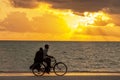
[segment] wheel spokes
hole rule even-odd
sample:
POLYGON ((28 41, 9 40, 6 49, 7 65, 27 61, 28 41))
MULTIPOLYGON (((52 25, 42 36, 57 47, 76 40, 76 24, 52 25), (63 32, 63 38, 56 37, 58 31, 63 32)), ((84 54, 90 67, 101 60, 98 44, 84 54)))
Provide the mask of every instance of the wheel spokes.
POLYGON ((60 62, 58 63, 54 66, 54 70, 55 74, 59 76, 63 76, 67 71, 67 67, 64 63, 60 62))

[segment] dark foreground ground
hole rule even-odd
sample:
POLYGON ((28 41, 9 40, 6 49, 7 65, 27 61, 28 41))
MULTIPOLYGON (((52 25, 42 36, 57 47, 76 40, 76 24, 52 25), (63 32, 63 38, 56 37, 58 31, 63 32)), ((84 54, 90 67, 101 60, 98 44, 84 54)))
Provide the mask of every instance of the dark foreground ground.
POLYGON ((0 77, 0 80, 120 80, 120 76, 62 76, 64 77, 56 76, 48 76, 40 77, 26 76, 15 76, 17 77, 13 76, 15 77, 0 77))
POLYGON ((69 73, 64 76, 56 76, 56 75, 52 73, 48 75, 48 74, 43 75, 45 76, 39 77, 41 76, 37 77, 30 73, 0 73, 0 80, 120 80, 120 73, 69 73))

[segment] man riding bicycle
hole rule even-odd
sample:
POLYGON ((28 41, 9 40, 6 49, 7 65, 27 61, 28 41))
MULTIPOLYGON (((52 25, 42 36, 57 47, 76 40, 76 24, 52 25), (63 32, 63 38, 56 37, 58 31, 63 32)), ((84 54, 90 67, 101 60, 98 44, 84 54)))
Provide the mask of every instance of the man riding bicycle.
POLYGON ((30 65, 30 68, 35 76, 40 76, 44 75, 45 72, 49 73, 51 69, 52 69, 55 74, 59 76, 63 76, 65 73, 66 75, 67 69, 66 63, 65 65, 63 62, 57 62, 55 58, 52 56, 50 56, 46 53, 48 53, 49 46, 47 43, 44 47, 44 49, 40 48, 38 52, 37 50, 37 52, 34 59, 34 63, 31 67, 30 65), (51 63, 52 60, 52 65, 51 63))
POLYGON ((49 73, 50 71, 51 63, 51 59, 49 58, 54 58, 46 53, 48 53, 49 45, 47 44, 45 44, 43 52, 43 61, 47 63, 46 72, 49 73))

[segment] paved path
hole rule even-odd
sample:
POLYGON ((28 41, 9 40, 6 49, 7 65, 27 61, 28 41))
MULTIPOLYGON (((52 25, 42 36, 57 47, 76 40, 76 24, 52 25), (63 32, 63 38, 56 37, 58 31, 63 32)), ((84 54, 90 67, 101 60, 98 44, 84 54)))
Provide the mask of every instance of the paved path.
POLYGON ((31 73, 0 73, 0 80, 120 80, 120 73, 68 73, 64 76, 57 76, 53 73, 49 74, 50 75, 46 74, 44 76, 40 77, 36 77, 31 73))

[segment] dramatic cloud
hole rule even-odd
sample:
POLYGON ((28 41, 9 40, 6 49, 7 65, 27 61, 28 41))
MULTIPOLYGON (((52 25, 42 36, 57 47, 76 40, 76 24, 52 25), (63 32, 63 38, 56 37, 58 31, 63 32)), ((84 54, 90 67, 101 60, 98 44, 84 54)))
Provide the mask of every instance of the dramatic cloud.
POLYGON ((19 7, 28 8, 33 8, 37 6, 38 5, 38 1, 36 0, 10 0, 12 5, 15 7, 19 7))
POLYGON ((26 16, 26 14, 17 12, 15 12, 10 14, 9 14, 7 18, 4 19, 4 21, 0 22, 0 25, 4 27, 4 30, 14 32, 25 32, 33 30, 31 29, 31 25, 29 21, 26 16))
POLYGON ((0 33, 1 39, 20 39, 19 37, 24 40, 25 38, 26 40, 30 38, 32 39, 45 40, 51 40, 51 37, 54 41, 54 39, 58 40, 62 39, 67 40, 93 40, 112 40, 120 40, 120 22, 119 24, 120 18, 120 0, 0 0, 0 13, 1 11, 0 20, 0 33))
POLYGON ((51 34, 54 33, 52 34, 57 33, 65 33, 69 31, 69 27, 68 29, 67 24, 65 24, 64 20, 58 17, 51 14, 46 14, 42 16, 38 17, 35 17, 30 21, 27 17, 25 13, 15 12, 10 14, 7 16, 8 17, 3 20, 5 21, 0 22, 0 26, 3 26, 1 27, 0 28, 1 32, 2 30, 6 31, 15 32, 24 32, 22 33, 26 32, 30 32, 41 33, 49 33, 51 34))
POLYGON ((103 8, 108 6, 108 4, 104 3, 108 1, 105 0, 71 0, 67 2, 64 2, 60 3, 56 1, 57 2, 51 1, 52 4, 53 2, 53 7, 56 8, 67 9, 71 9, 75 11, 81 12, 88 11, 97 11, 103 8))
POLYGON ((68 0, 70 1, 66 0, 61 0, 61 3, 58 1, 59 2, 51 0, 47 0, 47 1, 52 3, 54 8, 67 9, 71 9, 78 12, 91 11, 98 11, 104 9, 108 9, 106 10, 112 13, 120 13, 120 4, 119 6, 120 0, 68 0), (63 2, 66 1, 68 2, 63 2))
POLYGON ((10 0, 12 4, 16 7, 17 7, 32 8, 37 6, 39 2, 46 2, 52 4, 53 9, 54 8, 61 9, 70 9, 77 12, 81 12, 88 11, 92 12, 96 11, 103 10, 107 11, 111 13, 120 13, 120 4, 119 6, 120 0, 10 0))

